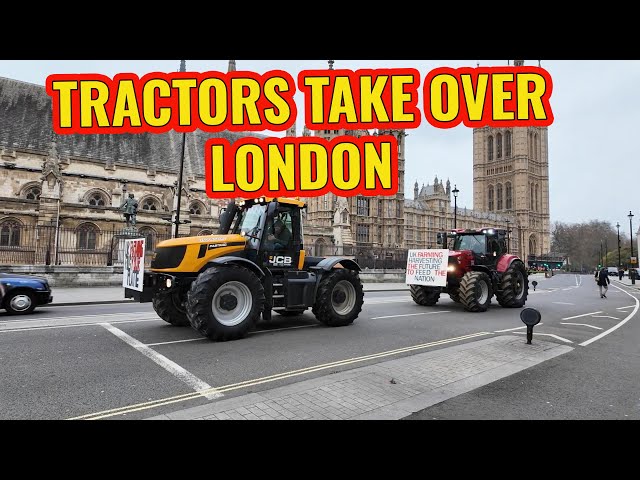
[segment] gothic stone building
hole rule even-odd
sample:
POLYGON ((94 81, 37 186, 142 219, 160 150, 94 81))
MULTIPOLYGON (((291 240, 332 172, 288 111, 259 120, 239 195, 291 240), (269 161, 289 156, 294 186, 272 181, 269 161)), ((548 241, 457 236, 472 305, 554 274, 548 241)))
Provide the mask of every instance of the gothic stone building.
MULTIPOLYGON (((152 134, 57 135, 52 131, 51 100, 44 87, 0 77, 0 264, 52 263, 77 265, 86 264, 104 265, 113 262, 114 238, 124 225, 119 206, 130 192, 140 201, 136 227, 147 237, 149 253, 158 239, 171 238, 178 205, 177 180, 184 138, 184 172, 181 190, 179 235, 209 234, 217 229, 219 212, 226 202, 207 198, 204 187, 204 144, 209 137, 222 136, 233 142, 243 134, 228 132, 214 134, 207 132, 152 134)), ((308 253, 319 255, 342 254, 354 255, 360 260, 399 259, 407 249, 435 247, 436 232, 452 228, 455 215, 458 228, 503 227, 511 229, 510 248, 525 258, 527 254, 543 254, 549 251, 548 148, 546 128, 474 129, 473 158, 474 200, 473 210, 458 207, 454 213, 450 181, 445 185, 436 177, 432 185, 415 185, 412 199, 404 199, 405 131, 381 131, 377 133, 397 136, 399 152, 399 189, 397 195, 374 197, 339 197, 332 194, 307 198, 308 210, 304 234, 308 253)), ((342 135, 370 135, 367 131, 326 130, 316 133, 327 140, 342 135)), ((229 70, 235 70, 235 61, 230 61, 229 70)), ((295 127, 286 134, 295 136, 295 127)), ((305 127, 303 135, 311 135, 305 127)))

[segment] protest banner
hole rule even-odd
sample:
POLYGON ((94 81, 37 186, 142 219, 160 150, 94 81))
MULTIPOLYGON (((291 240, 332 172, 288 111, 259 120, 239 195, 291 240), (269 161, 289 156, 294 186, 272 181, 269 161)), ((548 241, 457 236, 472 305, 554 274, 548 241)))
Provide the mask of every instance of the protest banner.
POLYGON ((406 273, 406 285, 412 285, 437 286, 446 286, 448 259, 449 249, 427 249, 423 250, 408 250, 406 273))
POLYGON ((145 249, 145 238, 139 238, 137 239, 129 239, 125 240, 125 258, 123 270, 123 287, 143 292, 144 267, 145 249))

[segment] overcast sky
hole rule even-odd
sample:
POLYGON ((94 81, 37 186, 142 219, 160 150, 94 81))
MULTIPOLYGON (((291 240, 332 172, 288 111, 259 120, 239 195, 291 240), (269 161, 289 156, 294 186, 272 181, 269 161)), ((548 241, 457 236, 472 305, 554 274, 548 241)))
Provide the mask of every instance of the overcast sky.
MULTIPOLYGON (((553 81, 553 91, 550 101, 555 121, 549 128, 550 220, 570 223, 601 220, 620 225, 620 232, 628 235, 630 209, 634 214, 634 235, 640 224, 640 132, 640 60, 541 60, 541 66, 549 72, 553 81)), ((459 187, 458 207, 473 207, 472 145, 473 130, 461 124, 453 129, 440 129, 432 126, 423 118, 419 128, 407 130, 406 150, 405 195, 413 199, 413 183, 432 184, 435 176, 459 187)), ((24 81, 44 86, 48 75, 58 73, 99 73, 112 77, 118 73, 134 73, 140 76, 152 72, 173 72, 179 70, 180 60, 45 60, 0 60, 0 76, 24 81)), ((423 79, 431 69, 442 67, 463 67, 507 65, 507 60, 335 60, 334 69, 416 68, 423 79)), ((296 80, 299 71, 328 68, 327 60, 236 60, 237 69, 264 73, 277 69, 286 70, 296 80)), ((187 60, 187 72, 227 71, 228 60, 187 60)), ((304 114, 301 92, 295 96, 298 105, 297 134, 302 133, 304 114)), ((525 65, 538 65, 538 60, 525 60, 525 65)), ((422 111, 421 100, 417 107, 422 111)))

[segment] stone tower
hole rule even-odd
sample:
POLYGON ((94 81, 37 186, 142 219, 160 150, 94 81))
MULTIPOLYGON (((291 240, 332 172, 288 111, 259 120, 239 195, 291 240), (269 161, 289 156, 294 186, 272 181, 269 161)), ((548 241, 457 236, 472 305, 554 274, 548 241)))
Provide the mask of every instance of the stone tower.
MULTIPOLYGON (((504 215, 515 220, 510 225, 513 250, 526 262, 529 255, 545 255, 549 253, 551 240, 550 231, 548 143, 548 127, 527 127, 505 128, 482 127, 473 130, 473 209, 479 211, 486 211, 504 215)), ((524 61, 514 59, 514 66, 522 66, 524 61)))

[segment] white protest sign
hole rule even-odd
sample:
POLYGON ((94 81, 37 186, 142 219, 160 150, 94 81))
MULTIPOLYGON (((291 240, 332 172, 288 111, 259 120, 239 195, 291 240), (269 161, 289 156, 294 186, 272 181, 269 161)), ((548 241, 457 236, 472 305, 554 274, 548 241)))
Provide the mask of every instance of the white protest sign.
POLYGON ((139 238, 137 239, 127 239, 124 243, 125 253, 124 257, 123 278, 123 287, 143 292, 143 284, 145 256, 145 238, 139 238))
POLYGON ((406 273, 406 285, 412 285, 437 286, 446 286, 448 259, 449 249, 426 249, 424 250, 408 250, 406 273))

